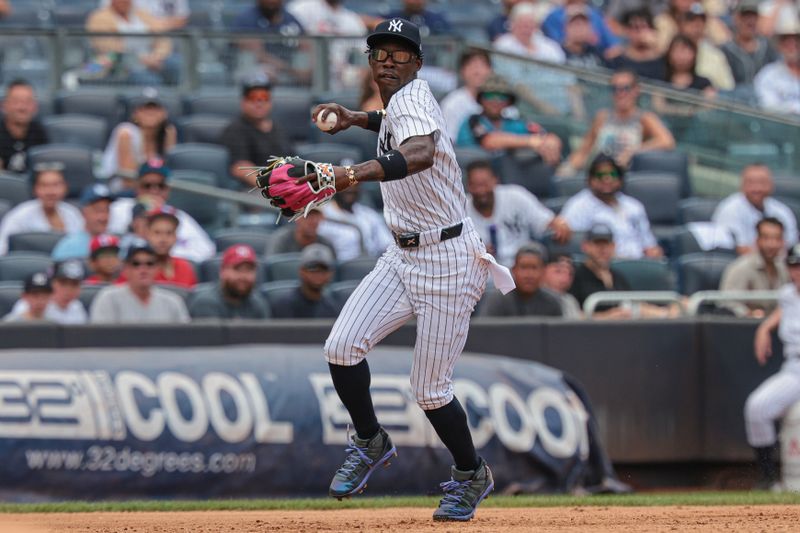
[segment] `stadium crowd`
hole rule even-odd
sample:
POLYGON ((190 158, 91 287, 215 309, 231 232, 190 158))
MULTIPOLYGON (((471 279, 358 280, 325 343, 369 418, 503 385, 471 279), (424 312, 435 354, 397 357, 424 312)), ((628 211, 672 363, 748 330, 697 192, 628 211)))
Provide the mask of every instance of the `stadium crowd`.
MULTIPOLYGON (((226 218, 217 201, 172 190, 173 180, 194 181, 230 190, 249 190, 255 183, 249 168, 264 163, 273 154, 292 154, 339 163, 369 157, 376 141, 352 131, 328 145, 308 125, 308 105, 287 121, 284 112, 291 95, 278 89, 308 76, 293 60, 303 35, 362 36, 384 16, 405 17, 421 26, 424 35, 457 35, 465 29, 450 19, 463 3, 404 0, 383 13, 365 3, 319 0, 225 2, 174 0, 106 0, 87 7, 82 22, 88 31, 156 36, 145 40, 111 36, 91 38, 92 55, 80 69, 81 84, 120 78, 139 89, 109 107, 97 99, 77 113, 41 114, 38 89, 24 79, 5 79, 0 136, 0 308, 8 321, 50 320, 62 323, 176 321, 216 317, 228 319, 333 318, 357 283, 394 239, 381 217, 378 189, 363 187, 336 195, 333 201, 291 225, 248 225, 226 218), (282 37, 278 44, 246 37, 235 44, 255 57, 255 71, 241 80, 239 98, 194 100, 175 105, 165 88, 174 85, 185 57, 165 33, 207 23, 200 4, 225 10, 225 29, 282 37)), ((490 252, 511 269, 519 288, 505 297, 490 287, 475 314, 582 317, 584 301, 599 291, 672 290, 687 296, 700 289, 775 290, 788 280, 783 256, 797 241, 798 201, 786 179, 762 162, 741 165, 740 190, 722 200, 692 196, 687 155, 678 147, 680 118, 691 117, 697 109, 675 98, 654 96, 648 109, 641 105, 641 83, 656 83, 706 99, 730 98, 781 113, 800 113, 800 4, 790 1, 683 1, 535 2, 503 0, 502 11, 466 35, 506 54, 610 73, 611 104, 584 118, 590 124, 582 139, 569 138, 547 121, 525 119, 517 106, 524 90, 495 73, 491 54, 481 48, 465 48, 458 63, 459 87, 438 93, 464 176, 469 212, 490 252)), ((338 42, 330 47, 331 72, 363 89, 354 105, 364 110, 376 109, 374 88, 361 67, 349 72, 352 43, 338 42)), ((608 304, 596 307, 593 318, 676 317, 676 306, 608 304)), ((720 305, 712 311, 741 316, 762 316, 773 308, 771 302, 720 305)), ((0 14, 8 25, 26 4, 0 1, 0 14)), ((582 116, 581 94, 567 90, 571 117, 582 116)))

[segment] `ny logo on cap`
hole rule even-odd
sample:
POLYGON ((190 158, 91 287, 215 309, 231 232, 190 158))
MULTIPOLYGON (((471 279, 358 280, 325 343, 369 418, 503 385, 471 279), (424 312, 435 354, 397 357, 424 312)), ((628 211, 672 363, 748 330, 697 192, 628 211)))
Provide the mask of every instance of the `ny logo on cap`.
POLYGON ((402 21, 398 19, 395 19, 389 22, 389 31, 398 32, 402 32, 402 21))

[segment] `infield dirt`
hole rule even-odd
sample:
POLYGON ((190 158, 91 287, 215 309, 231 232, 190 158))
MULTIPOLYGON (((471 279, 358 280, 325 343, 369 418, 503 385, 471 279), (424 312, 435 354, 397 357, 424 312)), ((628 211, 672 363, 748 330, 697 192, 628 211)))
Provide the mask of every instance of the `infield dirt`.
POLYGON ((431 509, 415 508, 360 509, 316 511, 220 511, 176 512, 7 514, 0 516, 0 530, 4 533, 121 532, 125 533, 300 532, 365 532, 400 531, 404 533, 425 532, 548 532, 579 531, 604 532, 608 531, 663 532, 686 531, 787 532, 800 530, 800 506, 780 506, 758 505, 709 507, 705 506, 621 507, 488 508, 480 509, 475 520, 465 524, 432 522, 431 509))

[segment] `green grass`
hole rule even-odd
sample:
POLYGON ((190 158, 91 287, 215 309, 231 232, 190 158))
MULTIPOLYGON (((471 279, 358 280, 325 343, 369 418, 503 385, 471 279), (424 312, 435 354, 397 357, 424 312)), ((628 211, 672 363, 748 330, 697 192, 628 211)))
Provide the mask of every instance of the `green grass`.
MULTIPOLYGON (((317 510, 340 509, 375 509, 391 507, 420 507, 435 508, 438 499, 431 497, 362 497, 340 502, 332 499, 261 499, 257 500, 163 501, 82 502, 36 503, 0 503, 0 513, 117 512, 131 512, 218 511, 317 510)), ((482 507, 566 507, 589 506, 665 506, 669 505, 692 506, 749 505, 800 505, 800 493, 736 492, 699 492, 677 493, 650 493, 621 496, 605 495, 579 497, 559 495, 527 496, 494 496, 484 502, 482 507)))

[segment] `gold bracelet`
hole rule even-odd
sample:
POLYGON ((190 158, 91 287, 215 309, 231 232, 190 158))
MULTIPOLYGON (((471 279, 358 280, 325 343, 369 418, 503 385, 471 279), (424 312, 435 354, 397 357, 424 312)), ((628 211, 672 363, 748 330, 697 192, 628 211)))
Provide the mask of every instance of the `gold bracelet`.
POLYGON ((359 183, 355 176, 355 172, 352 166, 348 165, 344 167, 346 174, 347 177, 349 181, 349 186, 353 186, 359 183))

